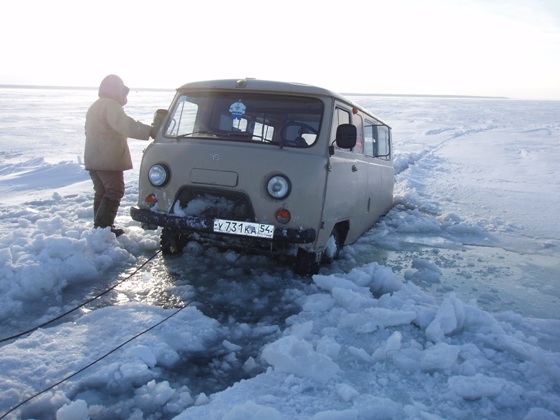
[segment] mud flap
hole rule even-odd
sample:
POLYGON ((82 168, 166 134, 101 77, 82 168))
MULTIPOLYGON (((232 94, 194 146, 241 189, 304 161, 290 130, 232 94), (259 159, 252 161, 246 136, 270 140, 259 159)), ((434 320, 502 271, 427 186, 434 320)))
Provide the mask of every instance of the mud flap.
POLYGON ((317 253, 313 252, 309 252, 299 248, 297 254, 295 263, 294 272, 299 275, 306 276, 310 276, 319 272, 320 264, 321 262, 322 252, 317 253))

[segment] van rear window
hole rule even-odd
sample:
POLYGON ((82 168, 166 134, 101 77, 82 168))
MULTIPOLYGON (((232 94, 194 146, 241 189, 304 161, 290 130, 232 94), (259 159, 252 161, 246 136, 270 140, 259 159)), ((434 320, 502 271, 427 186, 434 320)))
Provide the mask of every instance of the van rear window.
POLYGON ((207 138, 225 140, 260 142, 292 147, 311 147, 316 141, 320 130, 323 113, 323 102, 316 98, 293 96, 258 94, 239 92, 195 92, 179 96, 175 102, 165 130, 165 137, 181 138, 207 138))

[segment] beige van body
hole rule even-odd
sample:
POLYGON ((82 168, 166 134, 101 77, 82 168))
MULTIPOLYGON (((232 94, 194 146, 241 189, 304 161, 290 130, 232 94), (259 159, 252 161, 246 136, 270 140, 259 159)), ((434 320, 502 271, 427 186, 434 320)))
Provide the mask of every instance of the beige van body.
POLYGON ((378 118, 339 94, 315 86, 250 79, 209 81, 190 83, 179 88, 169 110, 157 113, 153 123, 161 124, 156 139, 144 151, 140 172, 138 205, 131 208, 131 216, 147 229, 162 227, 161 244, 163 253, 179 253, 189 240, 253 252, 287 255, 295 258, 295 270, 303 275, 317 272, 321 262, 331 262, 344 245, 354 242, 392 207, 394 176, 390 127, 378 118))

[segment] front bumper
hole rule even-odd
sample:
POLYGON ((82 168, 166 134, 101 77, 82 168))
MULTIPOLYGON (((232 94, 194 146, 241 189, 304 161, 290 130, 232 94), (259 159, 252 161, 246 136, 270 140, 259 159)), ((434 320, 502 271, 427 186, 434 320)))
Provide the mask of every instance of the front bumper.
MULTIPOLYGON (((140 222, 144 225, 154 225, 172 229, 177 231, 206 233, 217 235, 232 236, 234 235, 222 234, 213 231, 213 219, 207 218, 178 216, 171 214, 154 212, 148 209, 142 209, 133 205, 130 210, 130 214, 133 220, 140 222)), ((316 230, 308 228, 290 229, 276 227, 274 233, 272 241, 290 243, 311 243, 315 241, 316 237, 316 230)))

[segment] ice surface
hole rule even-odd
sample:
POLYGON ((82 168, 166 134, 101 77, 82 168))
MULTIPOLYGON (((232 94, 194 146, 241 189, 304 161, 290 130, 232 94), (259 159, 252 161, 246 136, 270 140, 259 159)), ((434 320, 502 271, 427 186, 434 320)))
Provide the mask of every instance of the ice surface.
MULTIPOLYGON (((117 239, 107 230, 92 230, 92 189, 81 160, 84 114, 96 91, 0 89, 0 132, 0 318, 3 338, 48 321, 124 279, 115 290, 63 319, 17 339, 2 342, 0 357, 0 414, 99 359, 93 366, 21 406, 6 418, 94 419, 99 418, 257 419, 478 418, 557 419, 560 415, 560 312, 559 308, 560 180, 560 102, 434 98, 359 97, 355 99, 388 122, 394 129, 396 180, 395 208, 359 241, 342 249, 341 258, 308 281, 295 276, 290 267, 268 258, 207 249, 190 242, 184 255, 173 259, 159 257, 129 279, 125 278, 159 248, 158 232, 144 232, 128 215, 128 207, 136 201, 138 169, 144 142, 130 140, 135 169, 126 173, 127 190, 117 220, 128 232, 117 239), (134 337, 174 313, 172 317, 147 333, 134 337)), ((155 108, 166 108, 174 92, 131 92, 128 113, 148 123, 155 108)))

